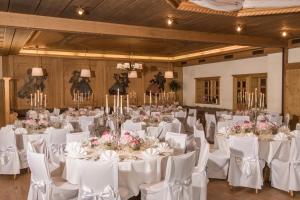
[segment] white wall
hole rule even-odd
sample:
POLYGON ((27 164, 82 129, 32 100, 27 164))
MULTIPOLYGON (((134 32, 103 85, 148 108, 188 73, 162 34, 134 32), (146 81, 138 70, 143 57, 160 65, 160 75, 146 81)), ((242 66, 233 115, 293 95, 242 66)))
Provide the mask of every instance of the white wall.
POLYGON ((271 112, 281 112, 282 94, 282 53, 274 53, 266 56, 253 58, 243 59, 237 60, 192 66, 183 68, 183 101, 185 105, 195 106, 193 105, 212 107, 217 107, 229 109, 233 109, 233 79, 232 75, 242 74, 261 73, 267 73, 268 75, 267 89, 268 91, 267 101, 268 105, 268 110, 271 112), (206 77, 213 77, 215 76, 220 76, 220 105, 215 105, 195 104, 195 78, 206 77))
POLYGON ((300 62, 300 48, 291 48, 293 49, 289 49, 288 55, 289 54, 288 62, 291 63, 295 63, 300 62))

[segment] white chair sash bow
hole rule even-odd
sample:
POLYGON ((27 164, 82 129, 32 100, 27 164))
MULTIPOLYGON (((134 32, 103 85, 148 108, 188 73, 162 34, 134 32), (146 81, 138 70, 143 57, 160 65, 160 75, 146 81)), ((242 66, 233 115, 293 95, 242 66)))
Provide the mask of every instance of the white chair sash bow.
POLYGON ((7 164, 11 159, 9 155, 9 153, 14 153, 15 151, 13 147, 6 147, 8 148, 4 150, 0 150, 0 166, 3 166, 7 164))
POLYGON ((82 193, 81 198, 83 200, 119 200, 118 195, 116 195, 112 188, 113 187, 107 186, 103 191, 103 192, 98 193, 94 192, 90 189, 88 188, 84 188, 82 193))
POLYGON ((189 191, 188 191, 192 183, 192 179, 190 177, 185 180, 176 180, 172 183, 169 183, 171 199, 174 200, 180 200, 184 199, 184 191, 187 194, 189 194, 189 191))
POLYGON ((31 186, 33 195, 33 199, 38 200, 48 200, 49 198, 48 199, 49 194, 50 194, 48 190, 50 189, 51 182, 47 184, 43 181, 37 181, 31 180, 31 186))
POLYGON ((58 158, 59 158, 60 161, 64 162, 64 157, 66 144, 51 144, 51 150, 53 154, 54 155, 58 158))
POLYGON ((245 157, 235 156, 235 160, 242 173, 248 175, 246 176, 250 176, 251 175, 254 170, 255 172, 255 166, 257 162, 257 159, 249 157, 245 157))

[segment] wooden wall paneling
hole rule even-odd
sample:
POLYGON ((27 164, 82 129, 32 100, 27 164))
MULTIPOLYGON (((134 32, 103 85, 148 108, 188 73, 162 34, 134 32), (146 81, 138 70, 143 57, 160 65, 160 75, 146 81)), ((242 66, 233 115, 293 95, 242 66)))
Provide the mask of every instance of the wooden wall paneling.
MULTIPOLYGON (((300 63, 295 64, 294 62, 292 65, 294 67, 289 69, 287 66, 287 68, 285 78, 285 96, 284 94, 285 102, 285 110, 284 108, 285 113, 288 113, 293 115, 300 116, 300 108, 299 104, 300 100, 300 78, 299 80, 300 74, 300 63), (298 65, 298 68, 296 68, 296 65, 298 65)), ((289 63, 288 67, 290 65, 289 63)))
MULTIPOLYGON (((108 89, 116 82, 113 78, 113 73, 120 73, 125 71, 116 69, 116 64, 121 61, 99 60, 90 60, 89 62, 85 59, 77 59, 57 57, 42 57, 42 66, 47 69, 48 77, 46 81, 45 80, 46 87, 45 91, 47 95, 47 107, 50 108, 57 107, 61 108, 70 106, 74 107, 75 105, 71 97, 70 90, 71 85, 69 81, 74 70, 79 70, 82 68, 88 68, 90 64, 90 68, 95 72, 95 77, 91 78, 91 82, 90 84, 95 94, 94 105, 98 107, 105 105, 105 94, 108 94, 108 89)), ((29 101, 24 100, 17 97, 17 91, 24 85, 27 76, 26 73, 28 69, 40 65, 40 57, 30 56, 18 56, 14 55, 3 57, 4 69, 3 68, 4 75, 13 77, 14 80, 11 88, 12 94, 11 98, 12 100, 12 108, 16 110, 23 109, 30 109, 29 101)), ((128 91, 135 91, 137 95, 137 101, 138 105, 143 105, 143 94, 149 85, 150 81, 159 71, 163 73, 172 68, 166 63, 144 63, 144 69, 139 72, 138 78, 130 80, 128 91)), ((182 86, 182 67, 173 67, 175 79, 179 81, 182 86)), ((164 89, 169 92, 169 82, 172 80, 168 78, 164 89)), ((177 95, 181 103, 182 101, 182 90, 180 90, 177 95)), ((114 105, 112 95, 109 99, 110 106, 114 105)), ((147 102, 150 100, 147 97, 147 102)))

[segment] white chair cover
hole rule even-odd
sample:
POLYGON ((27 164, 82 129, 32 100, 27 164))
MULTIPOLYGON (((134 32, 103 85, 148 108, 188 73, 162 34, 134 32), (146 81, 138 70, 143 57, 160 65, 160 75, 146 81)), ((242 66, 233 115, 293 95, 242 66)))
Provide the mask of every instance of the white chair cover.
POLYGON ((291 141, 293 145, 291 145, 290 141, 272 141, 270 144, 270 149, 273 146, 277 147, 277 150, 271 161, 269 165, 271 170, 271 183, 272 187, 282 190, 286 191, 290 191, 291 189, 290 184, 293 178, 300 180, 299 178, 300 177, 295 174, 290 172, 296 169, 297 171, 297 165, 292 164, 294 163, 292 157, 294 156, 291 154, 295 152, 294 147, 297 151, 297 146, 295 146, 296 142, 291 141), (291 174, 293 174, 294 177, 291 177, 291 174), (289 167, 292 166, 291 168, 289 167))
POLYGON ((142 122, 138 122, 136 123, 131 120, 126 120, 122 125, 122 129, 130 131, 138 131, 142 130, 142 122))
POLYGON ((141 185, 141 200, 159 200, 157 199, 165 200, 192 200, 192 172, 195 165, 195 155, 194 151, 189 153, 177 156, 173 156, 169 157, 167 164, 166 173, 166 177, 164 181, 155 184, 145 185, 141 185))
POLYGON ((90 133, 88 132, 79 132, 77 133, 70 133, 66 134, 66 144, 73 142, 81 142, 79 143, 86 141, 89 137, 90 133))
POLYGON ((185 134, 175 133, 171 132, 167 132, 165 137, 165 141, 170 145, 170 147, 174 148, 174 151, 177 153, 184 153, 186 149, 187 141, 187 135, 185 134))
POLYGON ((194 125, 194 135, 201 140, 200 141, 200 153, 198 159, 197 166, 196 166, 192 175, 193 195, 193 199, 196 200, 206 200, 207 198, 207 186, 208 180, 206 170, 209 152, 209 145, 206 140, 203 130, 198 130, 194 125))
POLYGON ((15 175, 20 173, 20 167, 21 167, 20 163, 19 156, 16 144, 16 140, 15 135, 13 130, 9 128, 1 128, 0 131, 0 174, 13 174, 15 175))
POLYGON ((31 152, 28 152, 27 157, 28 155, 28 163, 31 170, 31 181, 27 200, 63 200, 74 199, 78 194, 78 190, 75 186, 62 181, 57 181, 51 179, 49 170, 46 162, 46 158, 44 154, 40 154, 31 152))
POLYGON ((177 118, 186 118, 187 114, 187 112, 182 110, 175 112, 174 113, 174 117, 177 118))
POLYGON ((233 115, 233 116, 232 120, 233 124, 243 123, 245 121, 250 121, 250 117, 248 116, 237 115, 233 115))
POLYGON ((215 135, 216 131, 216 118, 214 114, 211 114, 205 113, 206 129, 206 139, 207 137, 208 141, 213 142, 214 140, 215 135))
POLYGON ((60 109, 58 108, 54 108, 53 111, 52 115, 53 114, 55 116, 59 116, 60 112, 60 109))
POLYGON ((82 163, 80 173, 81 171, 80 187, 78 199, 81 200, 95 199, 116 200, 120 199, 118 192, 118 163, 115 161, 109 161, 93 162, 87 161, 82 163))
POLYGON ((257 189, 261 189, 263 184, 262 171, 264 165, 260 165, 258 154, 258 138, 255 136, 244 137, 234 136, 230 136, 229 140, 230 146, 230 160, 228 178, 229 185, 234 186, 239 186, 252 188, 257 189))
POLYGON ((60 162, 64 162, 65 160, 65 156, 64 151, 66 144, 66 135, 69 133, 67 129, 62 129, 48 128, 45 132, 49 134, 49 144, 47 145, 48 147, 50 159, 52 163, 54 163, 58 165, 60 165, 60 162))
POLYGON ((94 117, 92 116, 80 116, 79 119, 79 123, 82 131, 87 132, 85 131, 89 131, 89 126, 93 125, 94 123, 94 117))

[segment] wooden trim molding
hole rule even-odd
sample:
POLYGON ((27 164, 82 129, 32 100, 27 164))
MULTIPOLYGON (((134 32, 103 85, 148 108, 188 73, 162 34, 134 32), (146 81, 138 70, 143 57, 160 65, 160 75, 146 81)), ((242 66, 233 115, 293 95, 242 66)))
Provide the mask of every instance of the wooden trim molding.
POLYGON ((283 39, 276 39, 265 37, 252 36, 233 34, 226 34, 190 31, 160 28, 119 24, 82 20, 53 17, 5 12, 0 12, 0 26, 7 27, 17 27, 38 30, 47 30, 78 33, 93 34, 99 34, 124 36, 148 38, 167 39, 174 40, 189 41, 208 42, 248 46, 267 47, 286 47, 288 42, 283 39))
POLYGON ((281 8, 277 8, 251 9, 243 9, 239 11, 233 12, 218 11, 203 7, 187 1, 184 1, 180 3, 180 5, 176 7, 180 10, 208 14, 222 15, 226 16, 239 17, 260 16, 267 15, 288 14, 289 13, 296 13, 300 12, 300 7, 293 7, 281 8))

